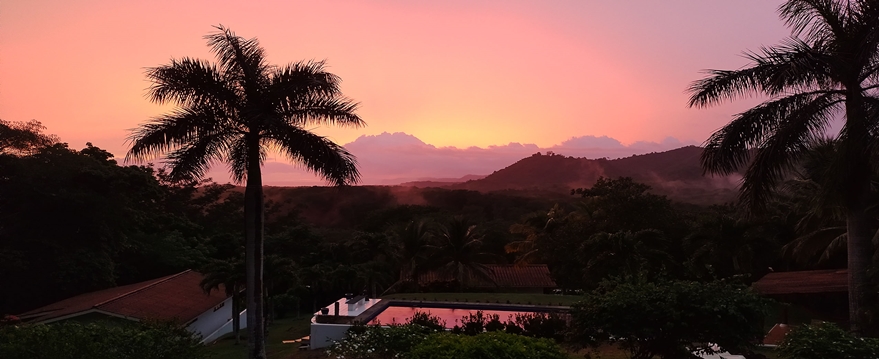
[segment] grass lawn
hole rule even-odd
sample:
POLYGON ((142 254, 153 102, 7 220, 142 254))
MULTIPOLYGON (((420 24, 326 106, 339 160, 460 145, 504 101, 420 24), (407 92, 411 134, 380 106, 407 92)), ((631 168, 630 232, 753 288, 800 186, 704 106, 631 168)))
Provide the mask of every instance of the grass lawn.
POLYGON ((580 296, 570 295, 535 294, 529 293, 399 293, 382 297, 382 299, 418 300, 431 301, 466 302, 490 303, 511 304, 565 306, 569 306, 583 298, 580 296))
MULTIPOLYGON (((277 319, 269 327, 266 345, 267 357, 271 359, 285 359, 292 358, 299 359, 326 358, 325 352, 321 350, 311 350, 299 351, 299 344, 283 344, 282 340, 294 340, 310 334, 310 315, 297 318, 289 318, 277 319)), ((216 342, 205 347, 212 359, 246 359, 246 330, 242 330, 242 343, 236 346, 234 342, 234 337, 227 335, 216 342)))

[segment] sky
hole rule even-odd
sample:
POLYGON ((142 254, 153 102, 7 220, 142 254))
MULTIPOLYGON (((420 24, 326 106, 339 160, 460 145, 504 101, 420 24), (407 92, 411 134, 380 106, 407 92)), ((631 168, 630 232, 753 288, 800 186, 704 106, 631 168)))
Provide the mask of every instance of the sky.
MULTIPOLYGON (((173 58, 192 57, 213 60, 203 38, 221 23, 245 38, 258 37, 271 63, 282 64, 303 60, 327 60, 329 70, 342 78, 342 93, 360 103, 358 113, 369 126, 360 129, 310 128, 353 151, 360 161, 365 183, 384 184, 403 179, 488 174, 534 152, 551 150, 578 157, 618 157, 700 143, 734 116, 760 100, 750 99, 708 109, 688 109, 686 88, 707 69, 736 69, 748 64, 742 53, 775 44, 791 34, 775 12, 782 0, 604 0, 490 1, 486 0, 242 1, 161 0, 141 1, 95 0, 1 0, 0 5, 0 118, 9 121, 38 120, 73 148, 83 148, 88 141, 123 158, 129 144, 125 140, 132 128, 173 108, 148 102, 144 69, 166 64, 173 58)), ((321 182, 296 166, 268 162, 267 184, 309 184, 321 182)), ((223 166, 211 173, 217 181, 225 182, 223 166)))

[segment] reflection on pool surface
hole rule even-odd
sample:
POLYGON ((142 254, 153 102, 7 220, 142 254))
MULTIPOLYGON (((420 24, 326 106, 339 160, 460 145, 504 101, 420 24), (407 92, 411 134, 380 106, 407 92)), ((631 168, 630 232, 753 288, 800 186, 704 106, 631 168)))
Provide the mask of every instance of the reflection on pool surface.
POLYGON ((384 325, 393 324, 404 324, 417 312, 427 313, 438 318, 445 323, 446 328, 450 329, 456 325, 460 325, 462 317, 466 317, 479 311, 482 311, 487 320, 488 316, 498 315, 501 322, 513 319, 518 314, 526 314, 530 312, 499 310, 469 309, 451 308, 432 308, 399 306, 389 306, 371 320, 368 324, 380 324, 384 325))

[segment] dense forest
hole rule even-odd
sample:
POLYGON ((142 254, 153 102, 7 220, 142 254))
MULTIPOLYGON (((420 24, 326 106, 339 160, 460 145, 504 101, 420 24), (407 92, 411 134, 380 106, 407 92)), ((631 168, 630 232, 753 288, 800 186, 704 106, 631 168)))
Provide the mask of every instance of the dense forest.
MULTIPOLYGON (((418 270, 453 267, 477 272, 483 263, 547 263, 557 283, 564 289, 592 289, 607 278, 646 277, 707 280, 733 277, 747 284, 771 270, 845 267, 844 220, 832 206, 814 207, 815 186, 808 164, 788 180, 762 212, 745 215, 732 203, 707 206, 675 202, 628 178, 600 178, 594 183, 585 183, 566 196, 535 196, 513 190, 489 192, 432 188, 366 186, 266 188, 266 282, 272 316, 297 311, 310 311, 345 292, 419 290, 400 281, 418 270)), ((0 313, 14 314, 81 293, 150 279, 194 268, 228 283, 243 283, 243 199, 242 188, 205 181, 172 181, 160 167, 120 165, 110 153, 90 144, 77 151, 49 134, 37 123, 1 122, 0 142, 0 272, 0 286, 11 289, 0 292, 0 313)))

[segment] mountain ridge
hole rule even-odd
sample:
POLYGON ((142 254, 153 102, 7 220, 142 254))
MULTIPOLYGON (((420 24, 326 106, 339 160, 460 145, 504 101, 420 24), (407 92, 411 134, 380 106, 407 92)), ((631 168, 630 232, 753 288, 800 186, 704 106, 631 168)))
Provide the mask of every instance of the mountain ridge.
POLYGON ((677 149, 660 152, 655 152, 616 159, 600 158, 596 159, 580 158, 549 152, 545 154, 539 152, 519 160, 482 178, 454 183, 425 181, 401 183, 400 186, 427 187, 470 190, 486 192, 509 190, 568 192, 575 188, 589 187, 600 177, 631 177, 636 181, 650 185, 654 193, 665 195, 674 200, 698 204, 712 204, 733 201, 742 175, 716 176, 704 175, 700 164, 702 148, 695 146, 685 146, 677 149))

